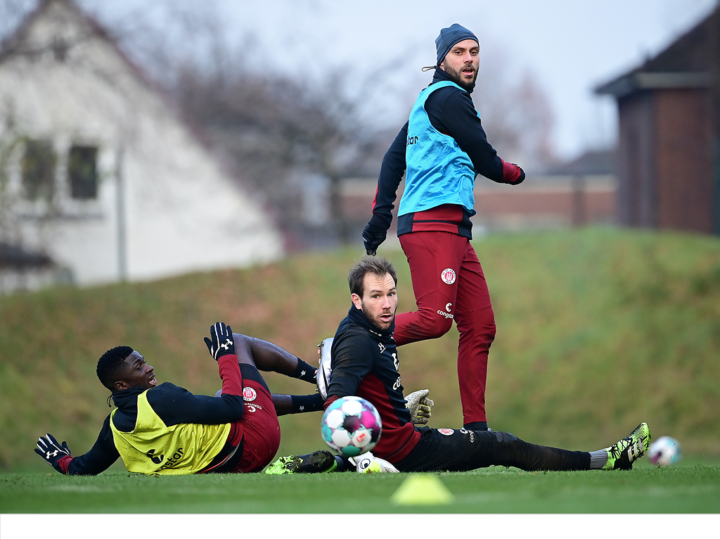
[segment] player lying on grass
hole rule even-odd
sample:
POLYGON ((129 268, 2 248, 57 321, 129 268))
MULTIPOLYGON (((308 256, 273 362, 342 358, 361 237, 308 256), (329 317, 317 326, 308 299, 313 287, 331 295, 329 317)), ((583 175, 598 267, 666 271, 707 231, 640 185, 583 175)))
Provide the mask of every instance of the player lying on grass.
POLYGON ((100 380, 111 392, 117 408, 106 419, 97 441, 89 452, 73 459, 66 443, 59 444, 51 434, 40 438, 35 451, 60 473, 78 475, 94 475, 103 472, 121 457, 129 471, 147 474, 236 473, 260 472, 272 459, 278 448, 281 435, 277 415, 322 410, 322 397, 318 394, 304 396, 272 395, 258 370, 272 371, 315 383, 315 369, 300 359, 269 343, 235 334, 222 322, 211 327, 211 339, 205 339, 209 351, 218 364, 222 385, 222 394, 220 398, 194 394, 170 383, 158 384, 153 367, 148 364, 140 353, 127 346, 116 347, 105 353, 98 362, 97 373, 100 380))
MULTIPOLYGON (((395 311, 397 307, 396 272, 390 263, 382 258, 365 258, 351 270, 348 277, 352 303, 348 316, 340 323, 331 347, 332 367, 325 408, 338 398, 353 395, 366 399, 376 407, 382 419, 382 434, 372 453, 387 461, 401 472, 466 471, 493 465, 511 466, 530 471, 539 470, 555 471, 601 469, 631 469, 634 461, 643 455, 648 447, 650 432, 646 423, 642 423, 628 436, 610 447, 591 452, 573 451, 531 444, 505 432, 441 429, 418 427, 412 424, 405 402, 399 369, 400 364, 393 335, 395 311)), ((320 451, 313 454, 296 457, 282 457, 265 472, 280 473, 294 473, 306 471, 329 471, 336 468, 333 456, 329 451, 320 451), (310 459, 315 464, 311 467, 301 466, 310 459)))
MULTIPOLYGON (((268 342, 233 333, 229 327, 219 323, 211 328, 212 339, 205 339, 209 351, 218 362, 223 385, 218 398, 194 394, 170 383, 158 385, 153 367, 147 364, 140 353, 127 346, 114 347, 100 358, 97 369, 99 379, 111 392, 118 409, 109 415, 93 448, 85 455, 73 458, 66 443, 59 444, 52 435, 40 438, 35 451, 58 471, 65 474, 92 475, 102 473, 121 456, 130 472, 167 474, 258 472, 271 461, 279 444, 281 430, 276 416, 323 410, 323 397, 317 393, 305 396, 271 394, 258 370, 277 372, 315 384, 316 369, 299 358, 268 342)), ((432 402, 424 398, 426 390, 410 398, 411 411, 418 424, 427 423, 432 402)))

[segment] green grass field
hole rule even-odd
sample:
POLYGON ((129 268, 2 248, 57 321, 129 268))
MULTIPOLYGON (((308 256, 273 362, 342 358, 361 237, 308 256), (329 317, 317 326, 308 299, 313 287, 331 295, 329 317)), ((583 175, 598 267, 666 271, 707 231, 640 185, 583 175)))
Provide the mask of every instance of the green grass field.
MULTIPOLYGON (((129 476, 120 462, 96 478, 63 477, 51 470, 32 452, 38 437, 49 431, 79 455, 90 449, 108 412, 107 393, 94 376, 97 359, 109 347, 125 343, 141 351, 155 368, 159 382, 170 381, 200 394, 214 394, 221 382, 202 340, 213 321, 224 320, 235 330, 276 343, 315 364, 317 343, 333 334, 350 305, 345 273, 361 254, 358 249, 291 257, 265 267, 188 275, 149 283, 129 283, 82 289, 64 287, 0 298, 0 433, 0 513, 205 512, 492 512, 496 513, 719 512, 720 413, 720 242, 717 238, 598 229, 555 232, 493 235, 474 243, 489 283, 499 330, 490 355, 487 402, 490 425, 535 443, 586 451, 606 447, 627 434, 641 421, 647 421, 655 438, 670 434, 680 441, 686 457, 679 468, 655 469, 642 462, 630 473, 529 473, 500 469, 439 476, 456 497, 452 506, 396 507, 388 499, 404 479, 402 475, 362 476, 350 474, 316 477, 235 476, 163 478, 129 476)), ((462 423, 455 365, 458 335, 455 329, 442 338, 400 348, 402 381, 407 391, 428 387, 436 404, 430 426, 458 428, 462 423)), ((281 417, 282 438, 279 456, 320 449, 319 413, 281 417)), ((407 264, 401 251, 382 251, 399 269, 399 312, 415 309, 407 264)), ((314 391, 311 385, 270 373, 266 378, 273 391, 302 394, 314 391)))
POLYGON ((720 463, 701 463, 690 460, 674 467, 655 468, 642 460, 629 472, 524 472, 513 468, 493 467, 466 473, 444 473, 436 475, 453 495, 454 502, 444 505, 395 505, 390 498, 410 474, 383 474, 367 475, 354 473, 283 476, 253 475, 236 475, 156 477, 114 472, 95 477, 65 477, 54 473, 0 474, 0 507, 3 513, 328 513, 548 513, 575 514, 610 513, 720 513, 720 463))

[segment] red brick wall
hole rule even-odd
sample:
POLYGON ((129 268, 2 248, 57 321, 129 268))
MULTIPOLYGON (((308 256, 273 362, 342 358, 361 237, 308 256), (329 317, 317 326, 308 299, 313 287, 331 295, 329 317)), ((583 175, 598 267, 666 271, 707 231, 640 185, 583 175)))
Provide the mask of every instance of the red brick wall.
POLYGON ((712 212, 712 113, 710 92, 706 90, 665 90, 656 92, 656 161, 658 190, 657 195, 658 228, 695 231, 705 233, 713 233, 712 212))
POLYGON ((655 108, 653 94, 649 92, 637 92, 618 101, 619 115, 619 143, 617 156, 618 164, 618 192, 617 219, 619 224, 626 226, 636 226, 650 228, 655 227, 657 219, 656 210, 655 132, 654 123, 655 108))
MULTIPOLYGON (((535 178, 531 176, 520 186, 499 185, 478 176, 475 192, 475 208, 478 214, 472 219, 476 224, 496 228, 529 228, 548 225, 557 226, 567 226, 597 223, 610 223, 615 222, 616 190, 614 177, 588 178, 582 183, 573 183, 573 179, 567 177, 559 179, 535 178)), ((366 185, 355 183, 353 188, 347 189, 343 197, 343 205, 346 217, 351 221, 366 222, 370 219, 372 202, 375 192, 375 183, 369 180, 366 185)), ((395 216, 402 191, 401 184, 394 212, 395 216)), ((396 217, 393 221, 393 230, 396 224, 396 217)))

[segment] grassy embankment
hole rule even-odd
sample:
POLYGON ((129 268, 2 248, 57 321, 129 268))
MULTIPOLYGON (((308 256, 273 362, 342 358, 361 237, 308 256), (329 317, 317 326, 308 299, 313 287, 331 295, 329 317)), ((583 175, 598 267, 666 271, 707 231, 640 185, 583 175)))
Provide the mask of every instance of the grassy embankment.
MULTIPOLYGON (((474 243, 489 282, 498 325, 489 372, 488 411, 491 426, 534 442, 588 450, 607 446, 632 430, 640 421, 648 421, 654 436, 669 434, 679 439, 687 455, 720 457, 720 241, 714 238, 604 230, 490 236, 474 243)), ((95 377, 96 359, 108 348, 123 343, 139 349, 155 368, 159 381, 171 381, 196 393, 214 394, 221 382, 202 340, 212 323, 222 319, 238 331, 275 342, 315 365, 317 342, 332 334, 349 307, 346 271, 359 256, 358 249, 293 257, 276 264, 246 270, 197 274, 150 283, 113 285, 88 289, 60 288, 0 298, 0 430, 4 444, 0 456, 0 471, 49 470, 32 451, 38 436, 48 431, 68 442, 75 455, 90 448, 107 413, 106 393, 95 377)), ((455 329, 439 340, 406 346, 400 350, 404 386, 408 391, 428 387, 436 403, 432 426, 460 427, 461 419, 455 365, 457 334, 455 329)), ((319 413, 281 418, 283 433, 280 455, 320 448, 319 413)), ((407 265, 401 251, 383 252, 399 269, 400 312, 415 308, 407 265)), ((266 377, 273 392, 308 393, 313 386, 270 374, 266 377)))

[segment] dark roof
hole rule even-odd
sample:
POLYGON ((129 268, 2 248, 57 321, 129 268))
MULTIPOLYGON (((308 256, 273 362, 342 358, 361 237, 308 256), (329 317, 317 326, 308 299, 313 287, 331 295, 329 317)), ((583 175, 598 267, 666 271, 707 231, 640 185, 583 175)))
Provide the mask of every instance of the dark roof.
POLYGON ((596 94, 608 94, 620 98, 640 90, 671 88, 707 88, 712 84, 713 78, 713 30, 720 32, 720 9, 716 8, 713 12, 655 56, 646 60, 644 64, 610 81, 600 85, 594 89, 596 94))
POLYGON ((23 269, 35 269, 52 267, 54 264, 53 260, 46 254, 41 252, 27 250, 20 246, 9 244, 4 242, 0 242, 0 268, 23 269))

